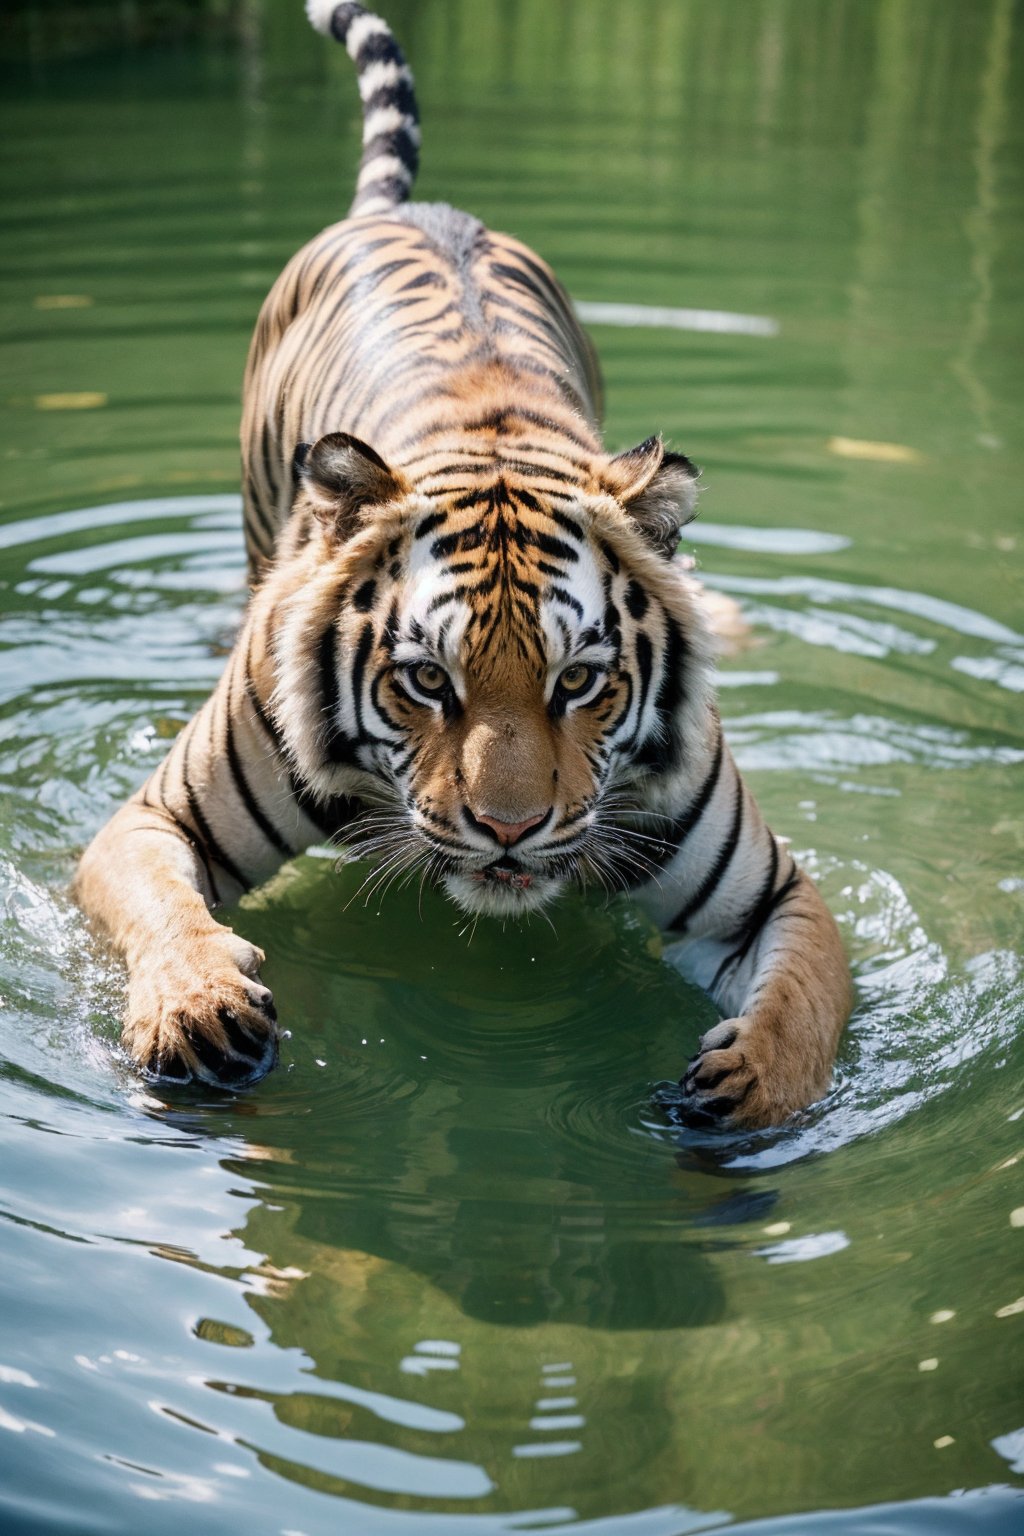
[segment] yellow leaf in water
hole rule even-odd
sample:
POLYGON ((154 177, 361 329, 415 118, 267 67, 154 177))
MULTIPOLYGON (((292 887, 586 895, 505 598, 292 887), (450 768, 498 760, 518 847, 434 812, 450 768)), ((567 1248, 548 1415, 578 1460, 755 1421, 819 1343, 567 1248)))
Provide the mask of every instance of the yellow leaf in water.
POLYGON ((105 406, 109 401, 106 393, 95 391, 37 394, 34 399, 35 407, 39 410, 72 410, 93 409, 105 406))
POLYGON ((45 294, 36 296, 33 301, 34 307, 41 310, 78 309, 91 307, 94 301, 91 296, 79 294, 45 294))
POLYGON ((827 448, 829 452, 841 457, 887 463, 923 463, 923 456, 918 450, 903 444, 878 441, 852 439, 840 436, 834 436, 828 440, 827 448))

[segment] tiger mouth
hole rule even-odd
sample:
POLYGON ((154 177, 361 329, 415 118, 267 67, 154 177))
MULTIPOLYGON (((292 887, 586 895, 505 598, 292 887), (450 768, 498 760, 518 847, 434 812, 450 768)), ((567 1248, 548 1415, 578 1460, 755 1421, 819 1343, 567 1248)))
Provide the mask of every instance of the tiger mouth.
POLYGON ((534 877, 532 873, 526 870, 512 858, 506 855, 480 870, 475 871, 471 877, 475 882, 494 883, 515 890, 527 890, 532 885, 534 877))

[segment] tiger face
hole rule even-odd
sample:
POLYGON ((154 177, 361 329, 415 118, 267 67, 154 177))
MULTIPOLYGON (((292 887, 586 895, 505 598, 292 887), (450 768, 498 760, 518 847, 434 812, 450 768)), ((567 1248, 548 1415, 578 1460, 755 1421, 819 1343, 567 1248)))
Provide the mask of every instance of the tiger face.
POLYGON ((653 440, 616 459, 604 458, 580 486, 554 493, 496 463, 457 495, 424 497, 357 440, 335 433, 310 450, 299 493, 312 534, 297 558, 306 574, 286 609, 276 707, 300 774, 321 795, 348 794, 374 806, 346 837, 355 852, 377 860, 385 878, 424 871, 466 912, 506 916, 541 908, 572 880, 615 886, 650 871, 643 839, 615 822, 637 777, 665 769, 684 746, 688 711, 699 734, 708 697, 706 641, 682 571, 671 556, 693 497, 694 467, 653 440))

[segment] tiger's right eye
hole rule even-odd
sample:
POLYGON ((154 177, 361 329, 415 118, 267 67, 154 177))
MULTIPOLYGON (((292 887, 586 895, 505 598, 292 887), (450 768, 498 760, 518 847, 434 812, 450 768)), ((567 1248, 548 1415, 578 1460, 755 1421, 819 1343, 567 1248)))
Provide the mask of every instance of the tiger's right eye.
POLYGON ((409 678, 418 691, 428 696, 437 697, 444 693, 450 684, 448 676, 444 669, 434 663, 420 663, 408 669, 409 678))
POLYGON ((566 692, 570 694, 578 694, 584 691, 593 677, 593 669, 585 665, 579 664, 574 664, 565 669, 559 677, 559 686, 566 692))

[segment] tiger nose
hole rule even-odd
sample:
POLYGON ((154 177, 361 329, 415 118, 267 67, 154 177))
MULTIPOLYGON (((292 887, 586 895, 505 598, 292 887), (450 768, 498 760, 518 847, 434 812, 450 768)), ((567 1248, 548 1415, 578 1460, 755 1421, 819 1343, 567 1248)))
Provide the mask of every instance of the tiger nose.
POLYGON ((551 809, 517 822, 507 822, 485 815, 470 815, 472 820, 486 827, 497 839, 500 844, 506 847, 512 846, 530 830, 547 820, 551 809))

